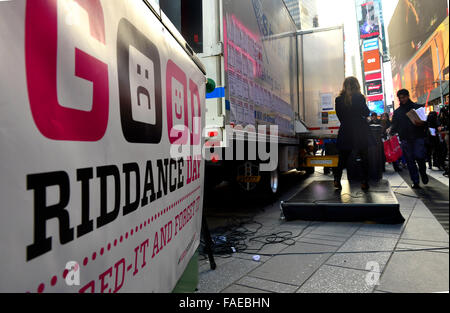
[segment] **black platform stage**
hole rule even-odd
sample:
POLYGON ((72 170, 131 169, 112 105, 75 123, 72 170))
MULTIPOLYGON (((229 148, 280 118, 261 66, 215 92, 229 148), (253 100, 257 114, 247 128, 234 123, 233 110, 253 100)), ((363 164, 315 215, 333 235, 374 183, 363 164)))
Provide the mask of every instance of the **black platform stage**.
POLYGON ((405 220, 400 212, 400 206, 395 195, 392 190, 388 181, 384 180, 377 183, 372 183, 369 192, 362 191, 360 184, 352 184, 347 181, 342 182, 343 190, 338 191, 334 187, 333 181, 315 181, 302 190, 289 200, 281 203, 282 210, 286 220, 332 221, 341 222, 374 222, 384 224, 402 224, 405 220))

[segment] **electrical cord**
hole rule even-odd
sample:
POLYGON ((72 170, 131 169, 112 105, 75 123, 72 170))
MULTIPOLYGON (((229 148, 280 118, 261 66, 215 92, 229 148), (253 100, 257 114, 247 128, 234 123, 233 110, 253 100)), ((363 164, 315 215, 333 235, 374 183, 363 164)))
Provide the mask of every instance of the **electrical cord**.
MULTIPOLYGON (((240 254, 265 256, 269 257, 280 256, 322 255, 329 254, 336 254, 340 255, 353 254, 370 254, 416 252, 430 252, 445 251, 450 249, 450 247, 440 247, 416 249, 382 250, 356 251, 334 251, 286 253, 259 253, 263 248, 269 245, 276 244, 282 244, 288 246, 294 246, 296 243, 295 239, 299 238, 314 224, 311 222, 296 236, 290 231, 284 231, 248 238, 256 234, 263 226, 263 225, 252 218, 248 220, 240 220, 233 218, 227 226, 216 229, 215 234, 219 231, 226 231, 221 235, 214 236, 212 249, 215 257, 226 258, 231 258, 235 252, 240 254), (261 247, 250 249, 246 243, 247 238, 249 243, 252 242, 260 243, 261 247), (253 231, 245 226, 255 224, 259 226, 253 231)), ((201 260, 208 259, 204 250, 204 243, 202 240, 203 249, 200 249, 200 255, 204 258, 201 260)))
MULTIPOLYGON (((211 248, 215 257, 226 258, 231 258, 234 253, 258 254, 262 249, 269 245, 280 244, 288 246, 292 246, 296 243, 295 239, 301 237, 304 233, 313 223, 310 223, 296 235, 290 231, 283 231, 262 235, 256 236, 263 226, 262 224, 254 220, 254 217, 247 219, 232 218, 228 219, 228 224, 224 227, 220 227, 212 231, 212 242, 213 244, 211 248), (256 248, 249 248, 247 243, 258 243, 261 245, 256 248), (250 225, 257 225, 256 229, 250 229, 250 225)), ((201 240, 200 254, 205 260, 207 257, 205 250, 205 242, 201 240)))

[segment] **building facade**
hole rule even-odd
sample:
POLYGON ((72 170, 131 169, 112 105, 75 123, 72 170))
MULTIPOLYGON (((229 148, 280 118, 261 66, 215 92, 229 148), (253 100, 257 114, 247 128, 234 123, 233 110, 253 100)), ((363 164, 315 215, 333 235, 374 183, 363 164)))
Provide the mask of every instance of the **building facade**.
POLYGON ((299 29, 301 28, 301 24, 300 5, 300 0, 284 0, 285 3, 296 25, 299 29))
POLYGON ((319 19, 317 11, 317 5, 316 0, 284 0, 285 3, 298 28, 301 29, 309 29, 319 27, 319 19))

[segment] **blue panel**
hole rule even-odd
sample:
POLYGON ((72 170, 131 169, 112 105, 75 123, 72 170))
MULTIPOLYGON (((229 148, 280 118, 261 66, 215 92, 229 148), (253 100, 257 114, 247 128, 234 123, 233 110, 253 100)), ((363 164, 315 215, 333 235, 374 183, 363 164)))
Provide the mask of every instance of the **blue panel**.
POLYGON ((213 92, 206 94, 206 98, 208 99, 223 98, 225 97, 225 88, 223 87, 218 87, 220 88, 216 88, 213 92))

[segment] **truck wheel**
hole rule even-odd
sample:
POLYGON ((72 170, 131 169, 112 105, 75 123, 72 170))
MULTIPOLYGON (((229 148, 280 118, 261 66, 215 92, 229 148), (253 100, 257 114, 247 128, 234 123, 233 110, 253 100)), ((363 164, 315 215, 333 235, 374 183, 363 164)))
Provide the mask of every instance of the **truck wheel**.
POLYGON ((305 167, 306 174, 309 175, 313 175, 315 172, 315 167, 307 167, 306 169, 305 167))

